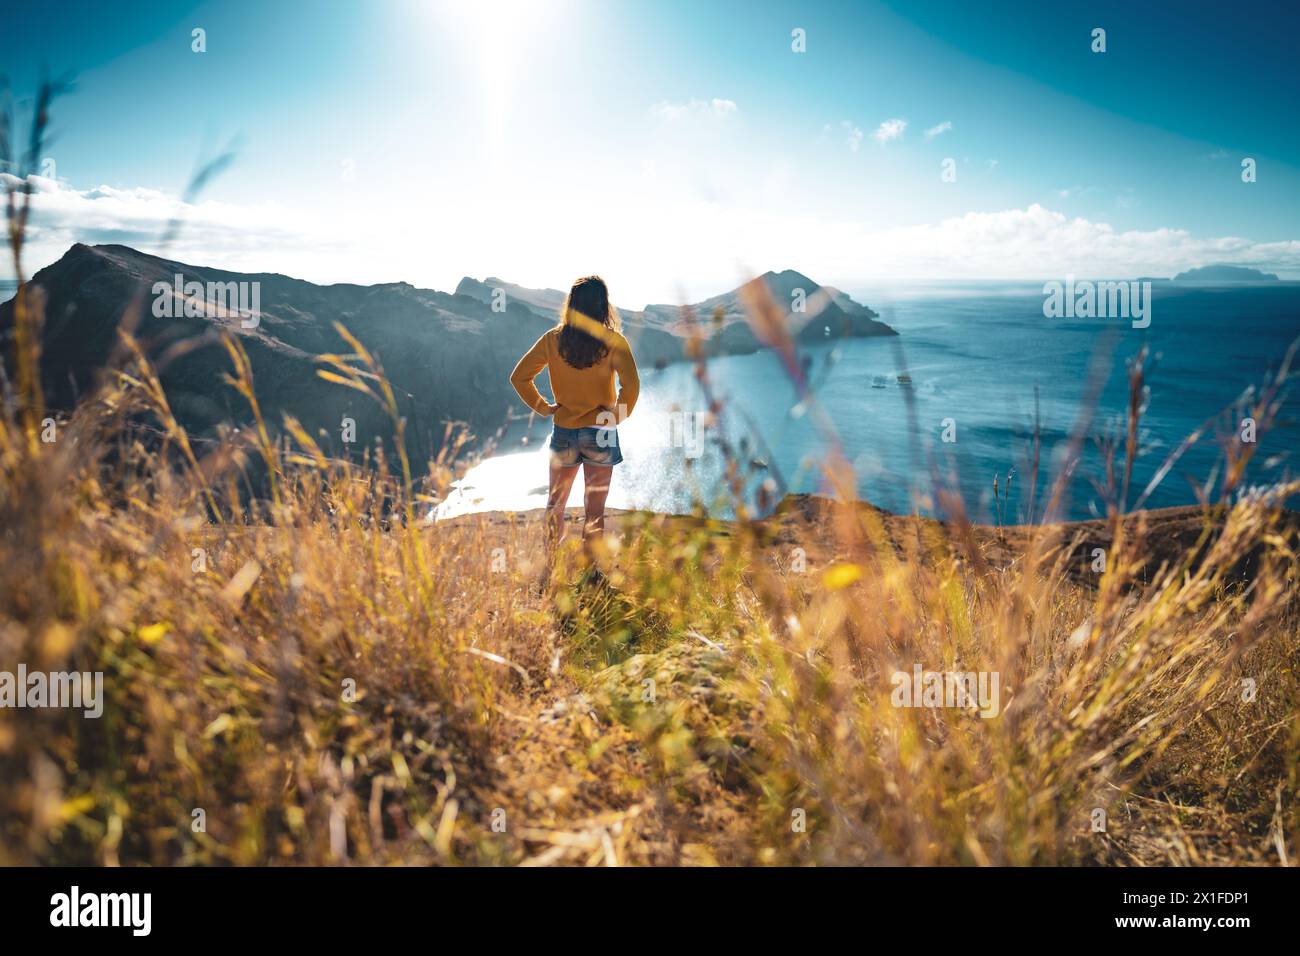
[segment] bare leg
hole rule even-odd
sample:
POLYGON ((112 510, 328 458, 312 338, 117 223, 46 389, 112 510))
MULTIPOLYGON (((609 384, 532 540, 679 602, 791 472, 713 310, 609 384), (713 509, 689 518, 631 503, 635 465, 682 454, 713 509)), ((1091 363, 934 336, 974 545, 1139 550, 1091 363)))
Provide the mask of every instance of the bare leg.
POLYGON ((566 505, 579 469, 578 465, 560 465, 552 458, 549 475, 549 488, 546 521, 546 548, 549 560, 553 560, 556 549, 564 534, 566 505))
POLYGON ((613 470, 613 465, 597 465, 587 462, 583 462, 585 519, 583 540, 589 556, 592 552, 592 546, 603 537, 604 531, 605 507, 610 488, 613 470))

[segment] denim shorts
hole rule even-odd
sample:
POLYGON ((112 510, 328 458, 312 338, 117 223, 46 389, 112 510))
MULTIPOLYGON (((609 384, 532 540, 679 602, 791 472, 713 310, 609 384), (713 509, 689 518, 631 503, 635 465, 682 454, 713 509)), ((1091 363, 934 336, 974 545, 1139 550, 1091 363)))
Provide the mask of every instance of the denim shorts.
POLYGON ((554 425, 550 443, 551 458, 554 463, 563 466, 572 466, 582 462, 610 466, 621 463, 623 459, 619 445, 616 428, 583 427, 579 428, 565 428, 554 425))

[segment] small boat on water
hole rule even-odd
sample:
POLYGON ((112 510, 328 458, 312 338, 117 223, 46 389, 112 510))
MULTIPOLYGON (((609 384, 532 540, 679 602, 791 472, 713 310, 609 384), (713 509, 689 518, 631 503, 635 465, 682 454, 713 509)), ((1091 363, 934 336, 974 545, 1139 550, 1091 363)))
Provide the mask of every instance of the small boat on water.
POLYGON ((888 381, 886 377, 877 375, 872 378, 871 385, 872 388, 886 388, 888 384, 888 381))
POLYGON ((912 385, 912 378, 906 373, 897 376, 897 382, 901 385, 912 385))

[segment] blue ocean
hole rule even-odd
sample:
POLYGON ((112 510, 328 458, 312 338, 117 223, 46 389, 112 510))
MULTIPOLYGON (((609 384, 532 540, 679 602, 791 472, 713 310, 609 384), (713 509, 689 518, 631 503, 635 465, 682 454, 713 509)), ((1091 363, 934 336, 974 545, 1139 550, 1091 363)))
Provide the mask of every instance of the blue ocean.
MULTIPOLYGON (((972 517, 982 522, 1043 520, 1046 492, 1064 463, 1072 432, 1083 435, 1056 517, 1077 519, 1100 515, 1117 492, 1106 487, 1106 443, 1116 441, 1116 475, 1122 479, 1123 444, 1129 395, 1128 366, 1145 346, 1148 356, 1137 459, 1125 507, 1196 504, 1200 487, 1217 494, 1222 442, 1242 437, 1242 399, 1274 377, 1300 329, 1300 282, 1219 285, 1158 281, 1151 286, 1150 325, 1142 330, 1123 318, 1045 318, 1043 282, 998 282, 847 286, 843 290, 878 312, 901 335, 818 344, 804 351, 814 402, 802 404, 778 358, 769 352, 710 360, 709 381, 723 407, 719 421, 708 418, 705 396, 690 364, 644 370, 641 403, 619 431, 625 463, 616 470, 610 505, 680 513, 701 502, 711 514, 729 514, 720 438, 739 453, 748 473, 747 494, 765 480, 774 493, 829 491, 823 471, 835 443, 853 466, 857 497, 895 512, 944 515, 938 488, 959 490, 972 517), (1164 469, 1170 456, 1198 429, 1201 437, 1164 469), (995 476, 1005 502, 992 497, 995 476)), ((492 458, 472 469, 441 513, 541 507, 546 483, 545 441, 548 423, 513 430, 492 458)), ((1270 429, 1256 422, 1257 449, 1245 485, 1258 488, 1275 484, 1296 468, 1290 453, 1299 446, 1300 397, 1291 393, 1270 429)), ((580 480, 570 504, 580 504, 580 480)))

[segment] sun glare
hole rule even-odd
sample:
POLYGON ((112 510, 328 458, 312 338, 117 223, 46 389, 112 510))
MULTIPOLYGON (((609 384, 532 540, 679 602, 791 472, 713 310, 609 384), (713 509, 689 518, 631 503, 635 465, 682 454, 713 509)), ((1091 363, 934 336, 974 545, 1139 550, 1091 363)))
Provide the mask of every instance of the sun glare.
POLYGON ((530 58, 529 53, 545 27, 548 34, 565 10, 566 4, 544 4, 527 0, 477 0, 471 3, 456 2, 440 3, 437 7, 441 27, 457 34, 456 46, 469 51, 474 62, 466 77, 475 75, 492 161, 499 161, 515 99, 519 94, 519 66, 530 58))

